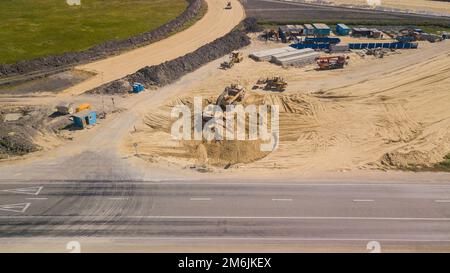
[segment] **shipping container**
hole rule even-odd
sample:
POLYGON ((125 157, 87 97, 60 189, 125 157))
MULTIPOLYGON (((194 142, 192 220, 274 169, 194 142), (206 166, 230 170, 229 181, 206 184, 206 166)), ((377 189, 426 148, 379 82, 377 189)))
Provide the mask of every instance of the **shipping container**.
POLYGON ((309 24, 305 24, 304 27, 304 34, 305 36, 314 35, 315 31, 315 27, 314 29, 313 25, 309 24))
POLYGON ((339 35, 345 36, 350 34, 350 28, 344 24, 337 24, 336 27, 336 33, 339 35))
POLYGON ((96 124, 97 120, 97 115, 95 111, 88 110, 84 110, 72 116, 74 126, 78 128, 83 129, 87 126, 96 124))
POLYGON ((325 37, 330 35, 331 34, 331 30, 330 27, 325 24, 319 23, 315 23, 317 24, 313 24, 314 29, 314 34, 318 37, 325 37))

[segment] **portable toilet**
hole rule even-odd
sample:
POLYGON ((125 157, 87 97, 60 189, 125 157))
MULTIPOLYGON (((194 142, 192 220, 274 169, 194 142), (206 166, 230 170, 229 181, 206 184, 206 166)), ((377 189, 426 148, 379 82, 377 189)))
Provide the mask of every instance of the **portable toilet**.
POLYGON ((133 93, 139 93, 145 90, 145 88, 143 84, 139 83, 134 83, 133 86, 133 93))
POLYGON ((340 35, 345 36, 350 34, 350 28, 344 24, 337 24, 336 27, 336 31, 338 35, 340 35))
POLYGON ((97 119, 97 115, 95 111, 88 110, 84 110, 72 116, 73 118, 73 123, 75 127, 83 129, 88 125, 92 125, 96 124, 97 119))

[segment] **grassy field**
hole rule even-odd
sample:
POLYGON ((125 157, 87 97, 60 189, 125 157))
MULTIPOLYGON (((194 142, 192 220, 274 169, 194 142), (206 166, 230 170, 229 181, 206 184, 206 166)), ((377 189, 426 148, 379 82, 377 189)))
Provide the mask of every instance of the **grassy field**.
POLYGON ((0 0, 0 63, 12 63, 22 60, 72 51, 79 51, 108 40, 124 38, 153 29, 173 19, 183 12, 187 6, 187 2, 183 0, 81 0, 81 6, 69 6, 65 0, 0 0))

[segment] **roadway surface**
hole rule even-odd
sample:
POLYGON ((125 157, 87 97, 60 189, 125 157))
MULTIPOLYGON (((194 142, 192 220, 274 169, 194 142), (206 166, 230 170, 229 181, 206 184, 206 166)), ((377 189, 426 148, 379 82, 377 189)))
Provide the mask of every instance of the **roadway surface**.
POLYGON ((342 20, 376 21, 395 21, 399 22, 403 21, 415 22, 427 22, 432 21, 438 23, 450 23, 450 16, 439 16, 400 12, 375 10, 337 6, 330 6, 308 3, 302 3, 293 1, 273 0, 245 0, 243 3, 248 16, 253 17, 267 21, 306 21, 317 22, 321 20, 337 21, 342 20))
MULTIPOLYGON (((173 85, 129 98, 122 106, 128 110, 110 117, 91 129, 81 133, 73 141, 34 157, 0 165, 0 252, 46 251, 65 252, 67 241, 81 241, 83 251, 263 251, 349 251, 366 252, 367 242, 374 240, 379 241, 384 251, 450 251, 450 180, 448 175, 438 176, 417 174, 390 181, 363 178, 351 181, 335 179, 329 183, 318 183, 299 178, 280 183, 280 178, 268 178, 249 181, 236 177, 225 180, 209 179, 205 176, 192 178, 189 174, 169 169, 165 170, 147 165, 136 165, 134 156, 121 153, 121 142, 148 110, 156 107, 169 98, 182 94, 188 87, 208 76, 208 71, 200 68, 173 85)), ((220 0, 217 5, 221 7, 225 4, 220 0)), ((143 61, 153 62, 150 58, 143 61)), ((111 70, 119 66, 113 65, 111 70)))
POLYGON ((377 241, 389 251, 418 249, 422 250, 450 251, 450 184, 387 184, 335 183, 321 184, 305 183, 241 182, 209 181, 124 182, 104 181, 81 181, 1 182, 0 187, 0 242, 7 243, 0 246, 0 251, 9 251, 11 244, 18 250, 31 249, 43 251, 60 237, 64 242, 76 237, 86 241, 89 246, 85 251, 95 251, 96 247, 90 240, 109 239, 107 250, 134 251, 135 240, 146 243, 139 248, 144 251, 152 251, 168 243, 175 244, 172 251, 184 245, 195 247, 209 248, 220 241, 235 251, 257 249, 262 245, 270 243, 265 250, 270 251, 274 245, 281 249, 301 250, 300 246, 310 246, 310 250, 325 251, 335 249, 364 252, 366 244, 371 241, 377 241), (41 239, 40 244, 36 244, 36 239, 41 239))

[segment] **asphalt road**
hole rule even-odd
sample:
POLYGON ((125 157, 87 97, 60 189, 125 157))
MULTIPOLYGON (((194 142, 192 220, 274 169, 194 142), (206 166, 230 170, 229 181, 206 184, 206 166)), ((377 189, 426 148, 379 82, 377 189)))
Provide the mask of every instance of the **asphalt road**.
POLYGON ((387 244, 391 250, 403 250, 414 251, 419 246, 426 250, 439 251, 450 251, 450 184, 423 185, 419 184, 321 184, 265 182, 261 183, 229 183, 225 181, 146 182, 78 181, 4 182, 0 183, 0 242, 7 242, 16 246, 29 247, 33 241, 23 239, 43 239, 41 251, 56 238, 108 239, 109 249, 132 250, 133 240, 148 242, 139 249, 148 252, 157 241, 159 246, 169 242, 175 247, 184 245, 219 249, 218 241, 234 245, 234 252, 252 246, 262 251, 261 246, 270 242, 267 251, 275 246, 283 251, 296 245, 305 246, 313 244, 313 250, 326 251, 341 246, 341 250, 356 244, 361 248, 351 251, 366 251, 360 246, 372 241, 387 244))
POLYGON ((247 16, 258 18, 265 21, 312 21, 316 22, 322 20, 343 21, 353 20, 366 22, 369 21, 378 22, 382 21, 413 22, 425 22, 450 23, 450 18, 427 15, 408 13, 372 10, 356 8, 351 8, 336 6, 327 6, 307 3, 289 2, 277 0, 244 0, 243 4, 245 8, 247 16))

